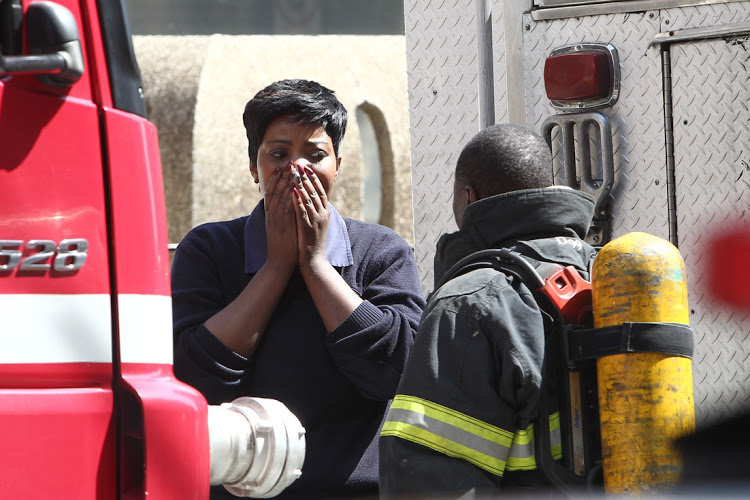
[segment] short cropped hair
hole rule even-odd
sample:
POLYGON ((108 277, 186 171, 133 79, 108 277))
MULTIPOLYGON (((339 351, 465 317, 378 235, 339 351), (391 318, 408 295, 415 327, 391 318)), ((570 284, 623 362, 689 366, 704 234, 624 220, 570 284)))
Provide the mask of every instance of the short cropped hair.
POLYGON ((542 137, 524 127, 508 124, 496 124, 483 129, 466 144, 458 159, 455 173, 457 182, 472 185, 480 198, 524 189, 550 187, 553 183, 551 155, 549 147, 542 137))
POLYGON ((243 120, 248 140, 248 153, 251 160, 257 162, 258 150, 268 126, 272 121, 282 116, 288 116, 293 120, 303 124, 317 125, 323 127, 332 140, 334 152, 338 156, 339 146, 344 136, 347 123, 347 111, 335 96, 333 91, 316 82, 302 79, 289 79, 275 82, 260 91, 246 104, 243 116, 243 120))

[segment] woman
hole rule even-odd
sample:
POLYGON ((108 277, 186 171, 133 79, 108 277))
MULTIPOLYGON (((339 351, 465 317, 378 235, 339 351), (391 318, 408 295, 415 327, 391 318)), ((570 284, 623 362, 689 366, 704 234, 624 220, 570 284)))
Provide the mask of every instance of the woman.
MULTIPOLYGON (((346 128, 347 113, 332 91, 312 81, 283 80, 266 87, 247 103, 243 117, 249 143, 250 172, 264 197, 249 216, 230 221, 205 224, 191 231, 177 249, 172 268, 176 376, 200 390, 212 405, 247 395, 281 400, 300 420, 306 431, 307 450, 302 476, 279 497, 319 498, 377 496, 378 465, 377 435, 389 400, 395 393, 424 304, 412 251, 403 239, 387 228, 341 217, 328 201, 340 166, 339 147, 346 128)), ((220 496, 223 490, 213 489, 212 498, 220 496)))

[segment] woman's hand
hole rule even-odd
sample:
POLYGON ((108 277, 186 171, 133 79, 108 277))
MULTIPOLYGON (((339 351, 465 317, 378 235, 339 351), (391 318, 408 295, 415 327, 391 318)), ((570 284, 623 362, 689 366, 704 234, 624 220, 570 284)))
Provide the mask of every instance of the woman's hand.
POLYGON ((297 167, 299 177, 295 179, 292 192, 295 202, 298 254, 298 264, 300 271, 327 331, 331 332, 345 320, 363 301, 350 287, 326 258, 326 241, 330 215, 326 191, 313 169, 306 165, 297 167))
POLYGON ((314 273, 327 263, 326 254, 326 241, 330 215, 327 195, 319 179, 311 167, 307 165, 299 164, 295 167, 298 175, 295 179, 292 191, 294 197, 296 217, 298 266, 303 274, 308 270, 314 273))
POLYGON ((291 190, 294 167, 290 161, 286 168, 279 168, 275 170, 267 184, 264 198, 266 235, 267 239, 267 259, 266 264, 275 270, 290 276, 297 264, 298 258, 297 228, 295 212, 295 204, 296 198, 291 190))
POLYGON ((267 260, 238 296, 230 303, 207 320, 203 325, 226 346, 246 358, 251 356, 256 348, 297 264, 297 234, 294 196, 291 190, 292 161, 285 167, 276 169, 270 176, 265 188, 264 198, 265 226, 267 241, 267 260))

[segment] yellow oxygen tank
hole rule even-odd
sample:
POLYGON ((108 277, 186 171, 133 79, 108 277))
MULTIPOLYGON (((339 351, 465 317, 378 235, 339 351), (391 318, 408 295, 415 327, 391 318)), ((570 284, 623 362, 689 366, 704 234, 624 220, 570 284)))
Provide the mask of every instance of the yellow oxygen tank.
MULTIPOLYGON (((651 492, 675 483, 680 479, 681 458, 673 445, 673 439, 694 432, 695 423, 692 374, 692 360, 686 357, 657 353, 627 353, 607 356, 597 359, 597 373, 605 492, 617 494, 635 494, 651 492)), ((649 234, 634 232, 613 240, 602 248, 594 262, 592 282, 594 325, 598 328, 633 322, 676 323, 689 325, 689 313, 684 263, 677 249, 667 241, 649 234)))

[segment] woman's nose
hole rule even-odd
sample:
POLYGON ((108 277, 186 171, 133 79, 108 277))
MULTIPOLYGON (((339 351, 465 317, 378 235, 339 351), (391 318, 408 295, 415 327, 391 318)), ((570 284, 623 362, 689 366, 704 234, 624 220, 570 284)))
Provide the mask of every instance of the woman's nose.
POLYGON ((303 167, 312 165, 312 163, 304 156, 297 156, 293 161, 293 165, 303 167))

